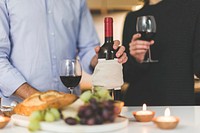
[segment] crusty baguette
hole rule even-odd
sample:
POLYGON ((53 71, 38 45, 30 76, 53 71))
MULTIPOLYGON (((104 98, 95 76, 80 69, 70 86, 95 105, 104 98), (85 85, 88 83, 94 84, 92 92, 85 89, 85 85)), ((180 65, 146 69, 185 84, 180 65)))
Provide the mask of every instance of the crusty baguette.
POLYGON ((19 104, 14 108, 14 113, 18 114, 23 115, 29 116, 33 111, 39 110, 43 110, 47 108, 53 108, 51 107, 57 108, 59 109, 71 104, 72 103, 78 98, 77 96, 72 94, 68 94, 52 90, 50 90, 50 91, 38 93, 36 93, 32 95, 19 104))

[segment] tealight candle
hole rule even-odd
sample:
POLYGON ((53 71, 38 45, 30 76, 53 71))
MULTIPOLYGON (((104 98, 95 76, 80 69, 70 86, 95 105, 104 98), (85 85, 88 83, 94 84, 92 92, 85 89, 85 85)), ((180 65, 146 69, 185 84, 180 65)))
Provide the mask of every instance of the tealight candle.
POLYGON ((154 122, 159 128, 164 129, 172 129, 176 127, 179 121, 179 118, 178 118, 174 116, 170 116, 170 110, 171 109, 167 108, 165 110, 164 116, 160 116, 156 118, 153 119, 154 122))
POLYGON ((6 117, 0 116, 0 129, 6 126, 7 124, 10 120, 10 118, 6 117))
POLYGON ((147 122, 151 121, 155 114, 155 112, 147 110, 147 108, 146 104, 143 104, 143 107, 141 111, 133 112, 133 114, 137 121, 142 122, 147 122))

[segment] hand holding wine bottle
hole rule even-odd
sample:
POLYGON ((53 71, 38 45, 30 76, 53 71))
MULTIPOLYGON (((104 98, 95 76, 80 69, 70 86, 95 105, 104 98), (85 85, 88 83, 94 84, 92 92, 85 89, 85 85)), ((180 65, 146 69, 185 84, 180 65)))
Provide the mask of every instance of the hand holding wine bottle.
POLYGON ((93 86, 101 86, 113 91, 117 89, 121 89, 121 86, 123 83, 122 64, 118 62, 126 62, 127 58, 126 54, 124 52, 125 48, 123 46, 118 49, 117 50, 119 42, 117 40, 114 44, 113 37, 113 19, 110 17, 106 17, 104 21, 105 31, 105 41, 103 45, 100 48, 98 52, 98 63, 96 67, 92 76, 92 82, 93 86))
MULTIPOLYGON (((118 59, 118 62, 122 64, 126 62, 128 59, 127 54, 125 52, 125 47, 121 45, 120 46, 120 41, 118 40, 113 40, 113 19, 110 17, 106 17, 104 20, 105 36, 105 41, 103 45, 101 47, 99 46, 96 47, 95 50, 97 54, 96 58, 95 60, 104 58, 105 59, 107 60, 118 59)), ((91 66, 93 66, 96 67, 94 66, 98 63, 94 63, 96 64, 91 66)))

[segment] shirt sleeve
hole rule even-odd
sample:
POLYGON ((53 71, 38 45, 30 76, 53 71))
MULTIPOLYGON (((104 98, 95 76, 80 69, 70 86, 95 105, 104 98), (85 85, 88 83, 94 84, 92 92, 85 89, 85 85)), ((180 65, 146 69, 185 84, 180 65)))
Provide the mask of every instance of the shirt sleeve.
POLYGON ((87 7, 85 0, 82 0, 81 8, 80 21, 80 28, 79 26, 80 31, 79 32, 78 42, 79 58, 80 56, 82 66, 85 71, 90 74, 94 71, 93 70, 90 65, 90 63, 92 59, 95 55, 96 54, 94 48, 99 45, 100 45, 98 36, 97 34, 94 26, 92 17, 88 8, 87 7))
POLYGON ((9 57, 11 53, 11 43, 9 37, 9 20, 8 13, 6 5, 6 1, 2 0, 0 2, 0 97, 8 97, 12 95, 19 86, 26 82, 24 78, 17 69, 13 66, 12 65, 9 60, 9 57))
POLYGON ((124 81, 126 82, 130 82, 134 79, 137 79, 141 74, 141 72, 143 72, 147 71, 149 67, 149 63, 138 63, 135 58, 131 55, 130 56, 129 45, 130 41, 131 43, 132 37, 135 33, 136 35, 136 28, 132 25, 136 25, 136 19, 137 17, 135 13, 133 12, 129 12, 126 17, 125 20, 123 29, 122 42, 122 43, 125 47, 125 52, 126 52, 128 57, 128 61, 127 62, 123 64, 123 69, 124 81))
POLYGON ((199 78, 200 76, 200 38, 199 40, 200 32, 200 9, 198 14, 195 28, 194 47, 193 46, 194 50, 192 51, 194 51, 193 55, 194 65, 194 74, 196 74, 199 78))

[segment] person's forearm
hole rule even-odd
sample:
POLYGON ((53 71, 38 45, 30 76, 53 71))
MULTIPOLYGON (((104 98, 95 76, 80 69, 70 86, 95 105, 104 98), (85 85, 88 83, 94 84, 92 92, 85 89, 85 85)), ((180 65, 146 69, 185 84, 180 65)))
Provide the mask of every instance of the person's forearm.
POLYGON ((37 92, 40 92, 28 84, 26 83, 23 84, 14 92, 14 95, 23 99, 25 99, 31 95, 37 92))

